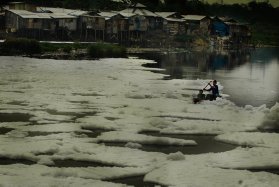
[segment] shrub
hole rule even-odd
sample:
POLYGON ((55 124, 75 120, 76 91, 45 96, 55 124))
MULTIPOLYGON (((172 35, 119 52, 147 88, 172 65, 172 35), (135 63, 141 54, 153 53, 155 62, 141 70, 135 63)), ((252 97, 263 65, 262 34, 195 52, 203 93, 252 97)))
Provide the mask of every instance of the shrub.
POLYGON ((66 46, 63 48, 63 52, 68 53, 70 53, 72 51, 72 47, 70 46, 66 46))
POLYGON ((31 39, 21 38, 9 38, 4 41, 2 45, 2 52, 9 55, 13 55, 15 54, 19 55, 26 54, 28 55, 37 54, 41 52, 41 48, 39 42, 35 40, 31 39))

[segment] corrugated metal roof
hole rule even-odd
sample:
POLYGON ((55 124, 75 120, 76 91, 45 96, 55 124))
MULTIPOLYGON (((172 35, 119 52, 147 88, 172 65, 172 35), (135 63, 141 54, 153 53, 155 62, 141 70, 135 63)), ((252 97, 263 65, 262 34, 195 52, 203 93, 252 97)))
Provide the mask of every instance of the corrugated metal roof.
POLYGON ((86 11, 76 10, 76 11, 69 13, 69 15, 78 16, 80 16, 88 13, 88 11, 86 11))
POLYGON ((185 20, 188 20, 199 21, 207 17, 208 16, 202 15, 182 15, 185 20))
POLYGON ((158 15, 148 10, 144 9, 140 9, 136 8, 137 9, 130 8, 126 8, 128 9, 125 9, 119 12, 126 13, 130 13, 130 14, 132 13, 144 16, 155 17, 159 17, 158 15))
POLYGON ((61 14, 59 13, 67 14, 75 16, 85 15, 84 14, 88 13, 88 11, 77 10, 73 9, 58 8, 48 7, 37 7, 37 11, 44 12, 45 10, 45 12, 49 11, 53 13, 56 13, 61 14))
POLYGON ((135 4, 130 7, 139 8, 146 8, 146 6, 140 3, 137 3, 135 4))
POLYGON ((163 18, 166 20, 172 22, 182 22, 180 23, 185 22, 186 22, 186 20, 173 18, 163 18))
POLYGON ((219 17, 215 16, 218 18, 222 21, 227 22, 236 22, 234 23, 238 22, 234 19, 229 17, 219 17))
POLYGON ((98 12, 100 13, 96 13, 101 16, 109 19, 119 14, 120 13, 114 12, 98 12))
POLYGON ((136 15, 138 14, 124 12, 119 12, 120 16, 121 14, 122 16, 128 18, 136 15))
POLYGON ((10 2, 7 4, 25 4, 25 2, 10 2))
POLYGON ((8 10, 11 12, 23 18, 30 19, 49 19, 53 18, 57 19, 61 18, 62 19, 69 19, 76 18, 76 16, 70 15, 66 13, 47 13, 37 12, 37 13, 24 10, 8 10))
POLYGON ((229 22, 224 22, 225 24, 230 25, 243 26, 247 26, 250 24, 248 23, 243 23, 229 22))
POLYGON ((46 13, 34 13, 29 11, 23 10, 8 10, 11 12, 23 18, 30 19, 51 19, 50 15, 46 13))
POLYGON ((61 13, 49 13, 52 18, 59 19, 70 19, 76 18, 78 17, 74 16, 64 13, 65 14, 61 13))
POLYGON ((166 18, 175 14, 177 13, 175 12, 155 12, 155 14, 159 15, 161 17, 166 18))
POLYGON ((51 19, 51 16, 47 14, 39 13, 41 14, 27 15, 21 15, 22 18, 26 18, 26 19, 30 18, 31 20, 31 18, 36 19, 51 19))

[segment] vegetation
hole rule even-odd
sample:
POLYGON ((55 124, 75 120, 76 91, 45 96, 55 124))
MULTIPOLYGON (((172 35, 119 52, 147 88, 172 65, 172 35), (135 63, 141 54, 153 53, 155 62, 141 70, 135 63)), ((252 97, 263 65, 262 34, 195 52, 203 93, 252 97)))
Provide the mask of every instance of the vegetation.
POLYGON ((43 53, 47 53, 45 52, 51 53, 58 52, 62 52, 70 54, 72 50, 83 51, 87 51, 87 55, 91 57, 91 58, 95 58, 114 57, 126 57, 126 48, 124 47, 112 44, 96 43, 97 44, 79 43, 40 43, 41 48, 43 53))
POLYGON ((98 43, 100 44, 93 44, 88 47, 88 55, 91 57, 95 58, 112 57, 126 57, 126 48, 124 47, 112 44, 104 44, 98 43))
POLYGON ((267 23, 256 23, 251 26, 252 32, 252 42, 255 44, 260 46, 263 45, 279 46, 279 26, 267 23))
POLYGON ((90 44, 74 43, 40 43, 40 45, 43 53, 44 52, 53 52, 62 51, 68 53, 72 50, 75 49, 73 50, 82 49, 87 49, 89 45, 90 44))
POLYGON ((20 38, 8 38, 10 39, 6 39, 1 45, 1 52, 6 55, 30 55, 37 54, 41 52, 41 47, 38 41, 32 39, 20 38))
POLYGON ((94 58, 99 58, 112 57, 110 58, 126 57, 126 52, 127 54, 126 48, 118 45, 113 44, 95 43, 97 44, 69 43, 40 43, 34 39, 20 38, 9 38, 4 41, 0 46, 1 55, 33 55, 43 53, 51 53, 62 52, 66 53, 71 54, 73 49, 74 50, 86 52, 89 57, 94 58))

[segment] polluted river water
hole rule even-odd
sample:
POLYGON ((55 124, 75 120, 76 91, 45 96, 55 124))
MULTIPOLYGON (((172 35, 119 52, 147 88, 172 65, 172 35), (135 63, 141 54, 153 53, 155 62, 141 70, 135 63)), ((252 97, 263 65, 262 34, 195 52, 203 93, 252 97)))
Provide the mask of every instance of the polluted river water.
MULTIPOLYGON (((207 161, 203 157, 208 155, 208 159, 214 160, 226 151, 231 156, 237 152, 250 151, 249 146, 235 149, 240 146, 214 140, 216 135, 244 131, 250 132, 257 131, 259 124, 255 124, 254 114, 263 119, 267 111, 274 112, 267 108, 248 107, 241 108, 226 100, 196 105, 191 104, 191 93, 209 80, 163 80, 164 75, 152 73, 152 69, 143 68, 142 65, 156 62, 142 59, 107 59, 92 61, 79 61, 41 60, 18 57, 1 57, 1 109, 0 113, 1 121, 0 131, 1 139, 1 172, 6 173, 7 181, 16 186, 21 184, 12 183, 12 179, 16 180, 16 174, 22 176, 21 180, 27 184, 30 178, 24 170, 35 171, 33 185, 38 181, 66 182, 65 178, 69 177, 77 184, 84 183, 92 185, 99 184, 117 185, 121 183, 136 186, 153 186, 157 184, 166 185, 165 181, 155 181, 151 179, 153 169, 158 168, 175 160, 184 164, 188 161, 195 163, 196 158, 209 169, 215 171, 214 167, 209 164, 216 163, 220 169, 226 167, 224 163, 219 162, 207 161), (114 131, 130 135, 126 137, 112 137, 110 141, 101 142, 100 135, 114 131), (137 149, 125 146, 130 142, 135 143, 142 146, 137 149), (194 140, 197 145, 181 145, 186 140, 194 140), (108 169, 119 171, 110 173, 104 172, 108 169), (85 168, 90 173, 82 173, 85 168), (95 170, 95 174, 91 173, 91 169, 95 170), (160 145, 155 145, 159 141, 160 145)), ((276 182, 277 178, 270 174, 270 181, 276 182)), ((252 171, 249 175, 259 175, 260 180, 262 173, 256 174, 252 171)), ((258 164, 264 164, 264 160, 258 160, 258 164)), ((240 173, 244 171, 233 170, 232 172, 240 173)), ((264 148, 254 148, 259 151, 264 148)))

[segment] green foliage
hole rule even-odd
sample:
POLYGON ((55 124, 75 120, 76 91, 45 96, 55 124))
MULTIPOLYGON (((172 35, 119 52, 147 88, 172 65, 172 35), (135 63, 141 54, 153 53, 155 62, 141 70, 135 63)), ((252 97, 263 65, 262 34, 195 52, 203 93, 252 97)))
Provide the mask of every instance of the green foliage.
POLYGON ((252 34, 252 42, 257 45, 268 45, 279 46, 279 26, 277 25, 267 23, 263 23, 259 24, 259 23, 251 26, 252 34))
POLYGON ((72 49, 72 47, 70 46, 66 46, 63 48, 63 52, 67 53, 71 53, 72 49))
POLYGON ((28 55, 37 54, 41 53, 41 48, 39 42, 33 39, 19 38, 9 38, 4 41, 1 47, 2 51, 2 53, 9 55, 25 55, 23 54, 28 55))
POLYGON ((89 46, 87 50, 88 50, 88 55, 91 57, 96 58, 113 57, 115 58, 120 57, 126 57, 126 48, 124 47, 112 44, 103 44, 99 43, 97 44, 93 44, 89 46))
POLYGON ((87 48, 89 44, 75 43, 72 44, 68 43, 40 43, 42 51, 43 52, 54 52, 63 50, 61 51, 65 52, 69 52, 73 49, 85 49, 87 48))

